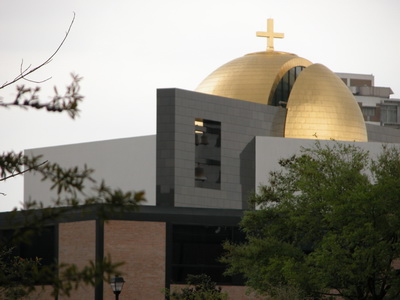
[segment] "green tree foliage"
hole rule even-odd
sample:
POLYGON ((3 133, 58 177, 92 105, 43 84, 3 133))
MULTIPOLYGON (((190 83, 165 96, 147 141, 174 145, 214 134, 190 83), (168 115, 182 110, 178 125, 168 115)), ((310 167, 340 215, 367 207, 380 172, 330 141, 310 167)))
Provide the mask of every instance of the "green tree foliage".
POLYGON ((229 265, 228 274, 243 273, 248 285, 261 294, 275 296, 278 287, 291 287, 299 291, 300 299, 317 299, 338 294, 345 299, 400 299, 400 293, 400 152, 398 148, 384 146, 381 153, 376 158, 370 158, 369 153, 353 145, 336 142, 331 146, 323 146, 317 141, 314 147, 302 149, 301 154, 280 161, 281 171, 270 173, 269 184, 261 187, 259 193, 250 199, 259 209, 247 212, 241 222, 241 226, 246 235, 246 242, 239 245, 225 243, 226 254, 222 260, 229 265))
MULTIPOLYGON (((12 152, 0 153, 0 181, 9 180, 26 172, 36 172, 45 180, 52 182, 51 189, 55 191, 57 196, 51 207, 45 207, 34 199, 24 204, 24 209, 16 210, 7 215, 8 232, 12 232, 5 238, 0 238, 0 299, 20 299, 38 288, 38 284, 52 286, 54 296, 61 295, 69 296, 72 290, 77 289, 81 284, 94 286, 104 280, 109 281, 110 277, 118 273, 118 267, 122 264, 113 262, 108 257, 95 261, 88 262, 88 265, 80 269, 75 264, 60 264, 55 261, 51 264, 43 265, 41 258, 26 258, 13 254, 13 249, 22 243, 28 244, 36 235, 40 235, 47 226, 62 217, 64 218, 75 209, 80 212, 93 211, 91 207, 96 206, 97 218, 101 220, 107 220, 112 213, 136 210, 144 198, 144 193, 131 191, 125 192, 118 189, 112 189, 103 182, 96 183, 92 176, 94 170, 86 166, 67 168, 62 167, 56 162, 50 162, 40 156, 27 156, 22 152, 12 152), (87 196, 84 191, 89 184, 94 187, 93 195, 87 196)), ((73 119, 79 114, 79 105, 84 98, 80 93, 80 77, 72 74, 72 83, 67 86, 65 93, 61 94, 54 87, 54 94, 49 102, 41 102, 40 97, 40 87, 29 88, 24 85, 16 86, 16 97, 11 101, 0 100, 0 107, 7 108, 13 107, 43 109, 49 112, 65 112, 73 119)), ((21 65, 20 73, 12 80, 0 86, 0 90, 15 86, 19 82, 24 80, 32 82, 28 77, 34 72, 51 62, 65 41, 70 31, 75 18, 75 15, 66 34, 56 51, 48 59, 38 66, 25 68, 21 65)), ((6 196, 0 192, 1 197, 6 196)))
POLYGON ((0 295, 7 299, 18 299, 25 296, 29 294, 31 286, 34 286, 34 274, 36 274, 40 265, 39 259, 24 259, 20 257, 12 256, 12 248, 6 249, 3 248, 0 252, 0 282, 3 284, 0 288, 0 295))
POLYGON ((178 291, 173 291, 171 294, 168 289, 165 294, 167 300, 227 300, 227 294, 221 291, 221 288, 216 286, 216 283, 212 281, 208 275, 204 274, 198 275, 188 275, 186 280, 187 286, 178 291))

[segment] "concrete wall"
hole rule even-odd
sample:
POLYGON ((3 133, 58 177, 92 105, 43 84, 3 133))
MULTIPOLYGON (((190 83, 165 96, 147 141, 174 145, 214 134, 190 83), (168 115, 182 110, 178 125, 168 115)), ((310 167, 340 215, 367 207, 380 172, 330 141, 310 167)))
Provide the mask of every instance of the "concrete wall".
MULTIPOLYGON (((103 178, 106 184, 114 188, 120 188, 125 191, 138 191, 145 190, 145 196, 148 201, 147 205, 155 205, 155 187, 156 177, 155 173, 156 163, 156 140, 155 136, 140 137, 76 144, 26 150, 25 155, 43 155, 43 161, 46 160, 59 163, 62 167, 72 167, 77 166, 82 167, 86 164, 90 168, 96 170, 93 176, 99 184, 103 178)), ((42 182, 40 176, 32 172, 29 172, 24 175, 24 202, 30 199, 38 201, 50 206, 56 195, 54 191, 50 191, 51 184, 48 182, 42 182)), ((89 184, 85 191, 90 196, 92 184, 89 184)))
MULTIPOLYGON (((276 171, 282 169, 279 165, 279 160, 283 158, 288 158, 295 154, 299 154, 302 147, 311 148, 315 145, 315 140, 299 139, 286 138, 286 139, 271 137, 255 137, 256 161, 256 173, 255 186, 256 190, 260 184, 266 184, 268 181, 270 171, 276 171)), ((370 152, 372 158, 382 150, 382 143, 378 142, 340 142, 342 143, 353 144, 370 152)), ((323 140, 325 141, 320 141, 322 145, 331 144, 335 143, 335 141, 331 141, 323 140)))
POLYGON ((398 129, 387 127, 374 125, 370 124, 366 124, 368 134, 368 138, 369 142, 393 143, 400 143, 400 129, 398 129))
POLYGON ((283 108, 270 106, 176 89, 158 89, 157 102, 157 205, 188 207, 221 208, 243 209, 247 207, 247 197, 254 189, 254 143, 252 143, 254 136, 283 136, 283 131, 286 112, 283 108), (194 122, 196 118, 204 119, 221 122, 221 190, 195 187, 194 171, 195 167, 195 129, 194 122))

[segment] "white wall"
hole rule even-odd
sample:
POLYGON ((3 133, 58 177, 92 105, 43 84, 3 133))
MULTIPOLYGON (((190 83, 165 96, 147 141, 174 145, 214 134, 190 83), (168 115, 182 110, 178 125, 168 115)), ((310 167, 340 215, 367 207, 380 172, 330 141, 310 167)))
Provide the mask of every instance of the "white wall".
POLYGON ((378 104, 382 103, 384 100, 388 100, 387 98, 385 99, 379 97, 369 96, 363 96, 355 95, 356 100, 360 103, 361 102, 363 106, 369 106, 374 107, 378 104))
MULTIPOLYGON (((281 168, 278 163, 281 158, 288 158, 295 154, 299 154, 301 147, 307 147, 312 148, 315 143, 315 140, 298 139, 290 138, 268 137, 264 137, 256 136, 256 161, 255 190, 258 191, 258 187, 262 184, 268 183, 269 173, 272 171, 280 170, 281 168)), ((353 144, 370 152, 371 158, 382 151, 382 143, 372 142, 340 142, 343 143, 353 144)), ((325 141, 320 141, 322 145, 335 143, 335 141, 331 141, 323 140, 325 141)))
MULTIPOLYGON (((95 170, 94 177, 99 184, 103 178, 107 185, 116 188, 120 188, 125 191, 138 191, 145 190, 145 196, 147 200, 146 205, 155 205, 156 169, 156 135, 103 141, 60 146, 25 150, 25 154, 30 155, 43 155, 43 160, 48 160, 51 162, 56 162, 65 167, 83 166, 85 164, 89 167, 95 170)), ((24 175, 24 202, 30 199, 39 201, 46 205, 51 205, 51 200, 55 198, 55 192, 50 191, 50 183, 46 182, 42 182, 40 176, 36 175, 32 172, 29 172, 24 175)), ((89 185, 84 192, 91 193, 91 187, 89 185)))

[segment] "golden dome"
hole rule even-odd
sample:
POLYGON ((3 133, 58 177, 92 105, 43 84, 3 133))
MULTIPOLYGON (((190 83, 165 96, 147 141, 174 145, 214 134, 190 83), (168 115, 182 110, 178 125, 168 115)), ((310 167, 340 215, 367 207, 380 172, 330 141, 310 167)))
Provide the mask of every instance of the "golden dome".
POLYGON ((365 123, 360 109, 354 97, 343 82, 331 71, 322 65, 318 64, 313 65, 310 61, 290 53, 271 51, 252 53, 231 61, 220 67, 203 80, 196 90, 198 92, 269 105, 277 105, 275 95, 278 85, 290 70, 301 68, 300 73, 296 71, 296 75, 287 99, 287 113, 284 136, 292 138, 321 139, 329 139, 353 141, 367 141, 367 135, 365 123))
POLYGON ((360 108, 352 94, 342 80, 326 67, 320 64, 313 64, 302 71, 296 81, 291 91, 287 105, 287 114, 285 126, 285 137, 310 139, 314 138, 323 139, 330 139, 352 141, 367 141, 367 135, 365 123, 360 108))
POLYGON ((307 60, 299 57, 293 54, 281 52, 269 51, 252 53, 231 61, 220 67, 203 80, 201 84, 195 89, 198 92, 264 104, 271 104, 271 100, 276 87, 283 76, 288 70, 298 66, 306 67, 312 64, 307 60))

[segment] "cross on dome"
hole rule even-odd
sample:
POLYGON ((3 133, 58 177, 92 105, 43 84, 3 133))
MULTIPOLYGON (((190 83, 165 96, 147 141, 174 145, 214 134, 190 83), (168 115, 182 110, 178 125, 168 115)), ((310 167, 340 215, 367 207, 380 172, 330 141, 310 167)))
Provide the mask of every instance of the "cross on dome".
POLYGON ((274 38, 284 38, 284 34, 282 33, 275 33, 274 30, 274 23, 273 19, 268 19, 267 22, 267 30, 268 31, 264 32, 257 31, 256 34, 257 37, 266 37, 267 39, 267 51, 274 51, 274 38))

